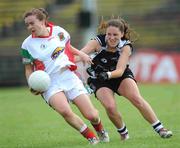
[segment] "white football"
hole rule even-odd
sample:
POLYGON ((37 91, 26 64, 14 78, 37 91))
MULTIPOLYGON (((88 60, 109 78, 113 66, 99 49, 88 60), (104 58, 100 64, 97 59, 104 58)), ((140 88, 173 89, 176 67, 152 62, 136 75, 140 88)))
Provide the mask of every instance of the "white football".
POLYGON ((28 79, 28 83, 29 87, 37 91, 42 92, 46 91, 48 88, 51 82, 51 80, 48 74, 49 73, 45 73, 47 72, 40 70, 36 70, 38 71, 35 71, 30 75, 28 79))

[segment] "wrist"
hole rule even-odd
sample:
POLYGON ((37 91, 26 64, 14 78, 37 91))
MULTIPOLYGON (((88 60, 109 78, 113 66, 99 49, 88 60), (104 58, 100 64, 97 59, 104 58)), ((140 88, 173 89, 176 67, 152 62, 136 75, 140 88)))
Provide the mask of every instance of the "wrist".
POLYGON ((108 79, 110 79, 112 75, 112 73, 108 71, 107 73, 108 77, 108 79))

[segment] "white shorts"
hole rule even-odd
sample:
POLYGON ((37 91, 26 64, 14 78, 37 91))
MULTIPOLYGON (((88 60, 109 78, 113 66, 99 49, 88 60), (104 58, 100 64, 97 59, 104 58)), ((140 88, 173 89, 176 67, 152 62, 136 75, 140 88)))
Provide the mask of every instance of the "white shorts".
POLYGON ((82 82, 75 73, 68 69, 61 73, 50 74, 51 82, 51 83, 47 91, 43 93, 43 97, 48 104, 51 97, 55 94, 61 91, 63 91, 65 94, 68 100, 71 101, 75 98, 82 94, 86 94, 88 93, 84 86, 82 82))

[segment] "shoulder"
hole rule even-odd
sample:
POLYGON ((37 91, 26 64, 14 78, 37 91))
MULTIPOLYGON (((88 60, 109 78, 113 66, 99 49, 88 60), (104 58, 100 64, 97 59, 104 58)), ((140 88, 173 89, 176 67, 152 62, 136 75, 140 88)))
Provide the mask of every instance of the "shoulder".
POLYGON ((98 41, 99 44, 104 47, 106 46, 105 38, 105 34, 100 34, 98 35, 94 38, 93 39, 97 41, 98 41))
POLYGON ((133 48, 132 45, 132 43, 128 40, 120 40, 118 47, 119 48, 123 48, 123 47, 128 45, 129 46, 132 48, 133 48))
POLYGON ((30 35, 23 41, 22 46, 23 49, 24 47, 24 50, 26 46, 31 43, 32 35, 30 35))
POLYGON ((121 51, 122 52, 124 48, 122 47, 126 47, 125 46, 127 47, 128 45, 131 51, 131 55, 133 51, 134 50, 132 44, 129 40, 120 40, 120 42, 118 46, 119 51, 121 51))
POLYGON ((70 38, 70 34, 63 28, 59 26, 53 26, 53 31, 54 29, 55 34, 59 34, 57 35, 63 38, 68 38, 69 39, 70 38))
POLYGON ((67 32, 68 31, 63 28, 59 26, 53 26, 53 30, 66 33, 66 34, 70 34, 67 32))
POLYGON ((127 45, 131 45, 131 42, 128 40, 120 40, 118 47, 121 48, 127 45))

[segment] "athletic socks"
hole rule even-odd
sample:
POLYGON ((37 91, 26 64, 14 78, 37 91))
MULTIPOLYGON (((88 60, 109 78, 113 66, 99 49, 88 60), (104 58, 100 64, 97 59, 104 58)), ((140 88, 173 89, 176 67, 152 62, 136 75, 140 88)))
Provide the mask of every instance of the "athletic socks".
POLYGON ((152 124, 153 129, 158 133, 159 133, 160 129, 164 128, 164 127, 160 121, 159 120, 157 121, 156 122, 152 124))
POLYGON ((87 127, 88 126, 84 124, 81 128, 80 131, 80 132, 85 138, 89 140, 90 139, 96 138, 96 136, 92 130, 87 127))
POLYGON ((117 133, 118 131, 121 135, 128 134, 128 131, 125 124, 123 124, 123 127, 119 129, 117 129, 117 133))
POLYGON ((117 131, 120 135, 121 136, 121 140, 123 140, 124 141, 129 139, 129 136, 128 131, 125 124, 123 124, 123 127, 118 129, 117 130, 117 131))
POLYGON ((100 132, 104 130, 103 127, 102 122, 101 124, 101 120, 99 120, 98 124, 91 123, 94 128, 96 131, 96 132, 100 132))

